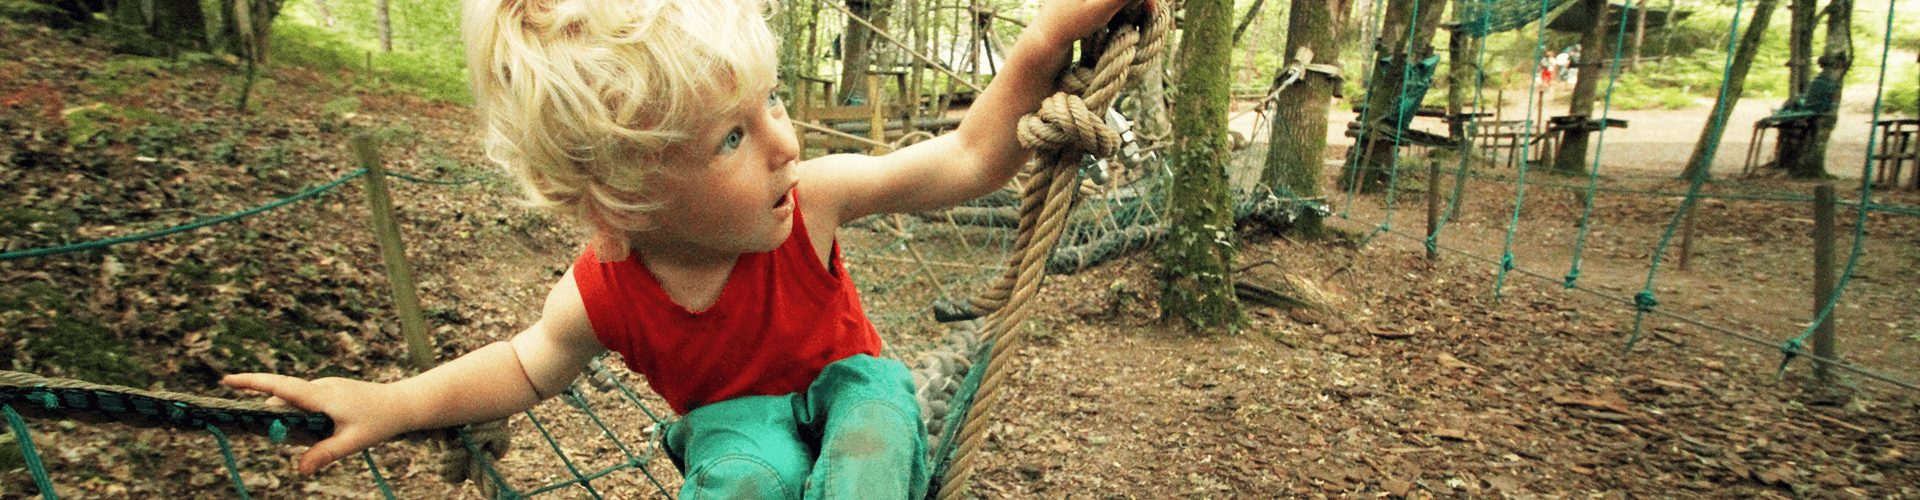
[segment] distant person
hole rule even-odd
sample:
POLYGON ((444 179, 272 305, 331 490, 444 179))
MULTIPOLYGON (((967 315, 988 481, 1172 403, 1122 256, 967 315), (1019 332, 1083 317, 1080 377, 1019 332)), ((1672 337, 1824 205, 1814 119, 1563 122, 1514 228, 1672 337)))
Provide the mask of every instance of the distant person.
POLYGON ((1572 54, 1566 50, 1553 56, 1552 63, 1556 73, 1564 80, 1570 78, 1569 70, 1572 62, 1572 54))
POLYGON ((1550 51, 1540 59, 1538 64, 1539 70, 1535 83, 1538 85, 1550 85, 1554 80, 1556 61, 1556 55, 1550 51))
POLYGON ((1577 85, 1578 75, 1578 66, 1581 62, 1581 45, 1575 44, 1566 51, 1562 52, 1559 56, 1559 64, 1563 79, 1570 84, 1577 85))

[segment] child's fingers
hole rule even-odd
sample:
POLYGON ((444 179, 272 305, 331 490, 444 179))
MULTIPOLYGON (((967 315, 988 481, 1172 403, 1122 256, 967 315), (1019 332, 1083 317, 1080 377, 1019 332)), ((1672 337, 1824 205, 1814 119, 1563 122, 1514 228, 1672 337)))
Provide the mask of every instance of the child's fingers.
POLYGON ((335 435, 325 440, 316 443, 300 456, 297 466, 298 471, 304 475, 312 475, 324 466, 348 455, 366 448, 372 444, 364 431, 356 427, 345 427, 337 430, 335 435))
POLYGON ((229 375, 223 378, 221 384, 236 388, 252 390, 267 393, 270 397, 266 403, 270 405, 291 406, 310 411, 319 411, 313 398, 318 386, 301 378, 272 374, 252 373, 229 375))

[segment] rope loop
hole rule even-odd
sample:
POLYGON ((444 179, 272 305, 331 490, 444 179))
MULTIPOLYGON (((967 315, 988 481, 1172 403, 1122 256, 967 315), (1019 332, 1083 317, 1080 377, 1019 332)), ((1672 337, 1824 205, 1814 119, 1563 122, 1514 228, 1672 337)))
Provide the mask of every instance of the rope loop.
POLYGON ((1574 288, 1578 279, 1582 276, 1577 268, 1570 271, 1564 278, 1563 288, 1570 289, 1574 288))

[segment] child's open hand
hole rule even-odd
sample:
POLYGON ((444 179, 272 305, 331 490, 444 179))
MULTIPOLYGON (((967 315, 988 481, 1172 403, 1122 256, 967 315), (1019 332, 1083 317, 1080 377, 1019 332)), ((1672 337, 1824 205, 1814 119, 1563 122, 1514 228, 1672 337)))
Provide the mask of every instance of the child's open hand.
POLYGON ((232 387, 270 393, 268 404, 294 407, 328 414, 335 422, 335 430, 332 436, 314 445, 300 457, 297 466, 300 473, 310 475, 329 463, 393 437, 406 429, 402 416, 409 414, 400 407, 407 402, 394 396, 389 385, 338 378, 325 378, 312 381, 281 375, 255 373, 230 375, 223 378, 222 383, 232 387))

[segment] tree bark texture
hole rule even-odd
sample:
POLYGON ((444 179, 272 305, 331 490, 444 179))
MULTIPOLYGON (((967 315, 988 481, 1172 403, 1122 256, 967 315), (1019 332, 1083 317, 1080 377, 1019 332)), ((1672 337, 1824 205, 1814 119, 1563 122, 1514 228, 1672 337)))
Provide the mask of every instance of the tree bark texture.
POLYGON ((1605 21, 1608 9, 1607 0, 1582 0, 1578 8, 1588 9, 1589 17, 1595 21, 1586 28, 1581 44, 1588 49, 1582 51, 1581 60, 1572 62, 1577 68, 1575 88, 1570 98, 1569 117, 1580 120, 1581 125, 1563 131, 1553 170, 1557 173, 1568 175, 1584 175, 1588 173, 1587 156, 1592 130, 1585 126, 1592 116, 1599 82, 1604 79, 1601 69, 1609 68, 1601 54, 1610 54, 1605 21))
MULTIPOLYGON (((1780 164, 1790 177, 1805 179, 1825 178, 1829 176, 1826 167, 1827 152, 1838 117, 1837 103, 1842 102, 1843 82, 1853 63, 1853 51, 1851 41, 1851 18, 1853 14, 1853 0, 1831 0, 1826 8, 1827 30, 1823 53, 1818 61, 1821 71, 1812 79, 1817 83, 1809 84, 1809 88, 1817 86, 1819 81, 1833 82, 1833 95, 1829 101, 1837 105, 1812 119, 1803 153, 1790 156, 1781 151, 1780 164)), ((1784 132, 1781 136, 1782 144, 1787 140, 1784 132)))
POLYGON ((1344 189, 1358 188, 1361 192, 1376 192, 1384 189, 1390 180, 1398 145, 1394 140, 1367 131, 1368 126, 1392 115, 1406 80, 1407 69, 1413 61, 1421 61, 1432 54, 1431 43, 1445 8, 1441 0, 1389 0, 1383 25, 1373 50, 1375 61, 1367 86, 1366 104, 1360 118, 1360 136, 1342 172, 1340 186, 1344 189))
MULTIPOLYGON (((1267 154, 1260 184, 1279 195, 1299 198, 1317 198, 1322 196, 1321 182, 1327 141, 1326 132, 1333 94, 1340 83, 1332 76, 1310 71, 1300 76, 1297 81, 1278 92, 1275 99, 1267 154)), ((1339 65, 1340 47, 1334 21, 1340 10, 1351 8, 1350 1, 1294 0, 1289 11, 1288 36, 1284 52, 1290 58, 1304 48, 1313 52, 1312 64, 1339 65)), ((1299 237, 1320 237, 1325 231, 1324 221, 1311 209, 1290 231, 1299 237)))
POLYGON ((1229 147, 1226 127, 1231 65, 1230 29, 1232 21, 1232 0, 1188 0, 1181 39, 1178 88, 1173 113, 1175 132, 1171 155, 1172 176, 1167 195, 1168 237, 1158 246, 1162 287, 1159 303, 1163 319, 1177 319, 1201 332, 1234 332, 1246 322, 1233 291, 1231 272, 1235 256, 1235 231, 1226 171, 1229 147))
MULTIPOLYGON (((834 105, 849 105, 856 94, 870 100, 876 96, 865 96, 866 79, 871 63, 876 35, 864 25, 850 18, 846 24, 842 38, 842 69, 840 82, 834 105)), ((884 29, 888 28, 887 15, 892 5, 891 0, 847 0, 848 12, 865 19, 877 28, 884 29)))
POLYGON ((1697 175, 1710 177, 1712 161, 1725 131, 1727 118, 1743 93, 1745 81, 1778 0, 1759 0, 1755 6, 1745 33, 1734 48, 1734 52, 1726 80, 1698 141, 1682 174, 1681 178, 1693 178, 1697 175))

